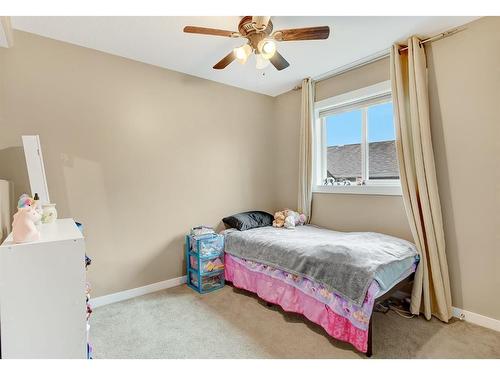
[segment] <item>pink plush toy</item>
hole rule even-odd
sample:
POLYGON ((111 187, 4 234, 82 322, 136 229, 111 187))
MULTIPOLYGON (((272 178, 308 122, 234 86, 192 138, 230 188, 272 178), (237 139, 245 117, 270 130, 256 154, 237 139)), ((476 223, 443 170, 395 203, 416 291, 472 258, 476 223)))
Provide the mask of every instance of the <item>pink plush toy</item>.
POLYGON ((299 214, 298 212, 288 209, 284 210, 286 216, 284 225, 286 229, 287 228, 292 229, 299 225, 304 225, 306 221, 306 218, 304 214, 299 214))
POLYGON ((35 241, 40 238, 40 234, 34 223, 39 221, 41 219, 41 215, 31 206, 26 206, 28 207, 19 208, 17 213, 14 214, 12 228, 13 239, 14 243, 21 243, 35 241))
POLYGON ((307 220, 307 218, 305 214, 301 213, 300 215, 299 213, 299 221, 298 225, 305 225, 305 224, 307 220))

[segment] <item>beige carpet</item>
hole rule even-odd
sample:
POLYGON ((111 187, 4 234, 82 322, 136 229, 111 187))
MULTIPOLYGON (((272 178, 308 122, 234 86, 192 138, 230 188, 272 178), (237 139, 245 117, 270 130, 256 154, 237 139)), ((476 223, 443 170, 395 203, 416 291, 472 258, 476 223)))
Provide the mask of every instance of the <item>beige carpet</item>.
MULTIPOLYGON (((332 339, 324 333, 323 329, 297 314, 287 313, 278 307, 267 307, 265 303, 253 295, 227 286, 221 290, 205 295, 199 295, 184 285, 178 287, 95 309, 91 319, 91 338, 94 346, 95 358, 366 358, 348 345, 332 339)), ((429 322, 421 318, 405 319, 390 311, 386 314, 374 313, 374 358, 500 358, 500 333, 460 321, 445 324, 434 319, 429 322)))

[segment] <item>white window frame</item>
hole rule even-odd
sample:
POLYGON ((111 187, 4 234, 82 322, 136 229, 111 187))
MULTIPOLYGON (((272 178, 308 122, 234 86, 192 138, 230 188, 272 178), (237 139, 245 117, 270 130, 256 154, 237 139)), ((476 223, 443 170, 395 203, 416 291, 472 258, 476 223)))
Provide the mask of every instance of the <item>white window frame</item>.
MULTIPOLYGON (((367 173, 368 158, 367 147, 361 147, 362 153, 362 178, 366 185, 331 186, 331 185, 326 186, 322 184, 326 176, 326 139, 326 134, 325 113, 330 112, 333 114, 340 111, 344 108, 353 108, 366 106, 367 102, 375 102, 379 98, 383 104, 386 100, 391 100, 391 86, 390 81, 385 81, 373 85, 319 101, 314 103, 314 119, 315 119, 313 135, 314 139, 313 170, 313 192, 320 193, 361 194, 386 195, 402 195, 400 180, 369 180, 367 173)), ((363 110, 362 125, 362 145, 366 145, 367 139, 367 109, 363 110)))

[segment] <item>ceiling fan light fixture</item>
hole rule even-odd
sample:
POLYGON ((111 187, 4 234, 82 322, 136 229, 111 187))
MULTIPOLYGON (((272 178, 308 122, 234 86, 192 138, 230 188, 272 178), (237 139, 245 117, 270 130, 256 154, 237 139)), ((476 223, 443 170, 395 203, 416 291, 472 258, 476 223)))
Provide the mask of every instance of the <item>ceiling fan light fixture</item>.
POLYGON ((256 54, 256 69, 260 69, 258 70, 264 69, 270 65, 270 60, 263 57, 262 54, 256 54))
POLYGON ((269 22, 270 18, 270 16, 253 16, 252 19, 252 23, 255 29, 259 31, 261 31, 265 30, 269 22))
POLYGON ((258 44, 258 50, 262 56, 264 58, 268 60, 272 58, 274 55, 276 51, 276 44, 273 40, 267 39, 262 39, 258 44))
POLYGON ((245 45, 235 48, 234 48, 233 52, 237 61, 242 64, 245 64, 249 56, 252 52, 252 48, 250 45, 246 44, 245 45))

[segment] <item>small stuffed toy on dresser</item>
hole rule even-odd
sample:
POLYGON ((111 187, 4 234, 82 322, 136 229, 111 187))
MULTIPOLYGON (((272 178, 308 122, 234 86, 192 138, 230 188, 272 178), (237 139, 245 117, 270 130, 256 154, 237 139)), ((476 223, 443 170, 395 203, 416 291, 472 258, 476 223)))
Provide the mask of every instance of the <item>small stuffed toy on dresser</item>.
POLYGON ((41 217, 40 213, 37 210, 30 206, 18 208, 18 212, 13 216, 12 230, 13 240, 14 243, 22 243, 35 241, 40 239, 40 234, 35 224, 36 222, 40 221, 41 217))

